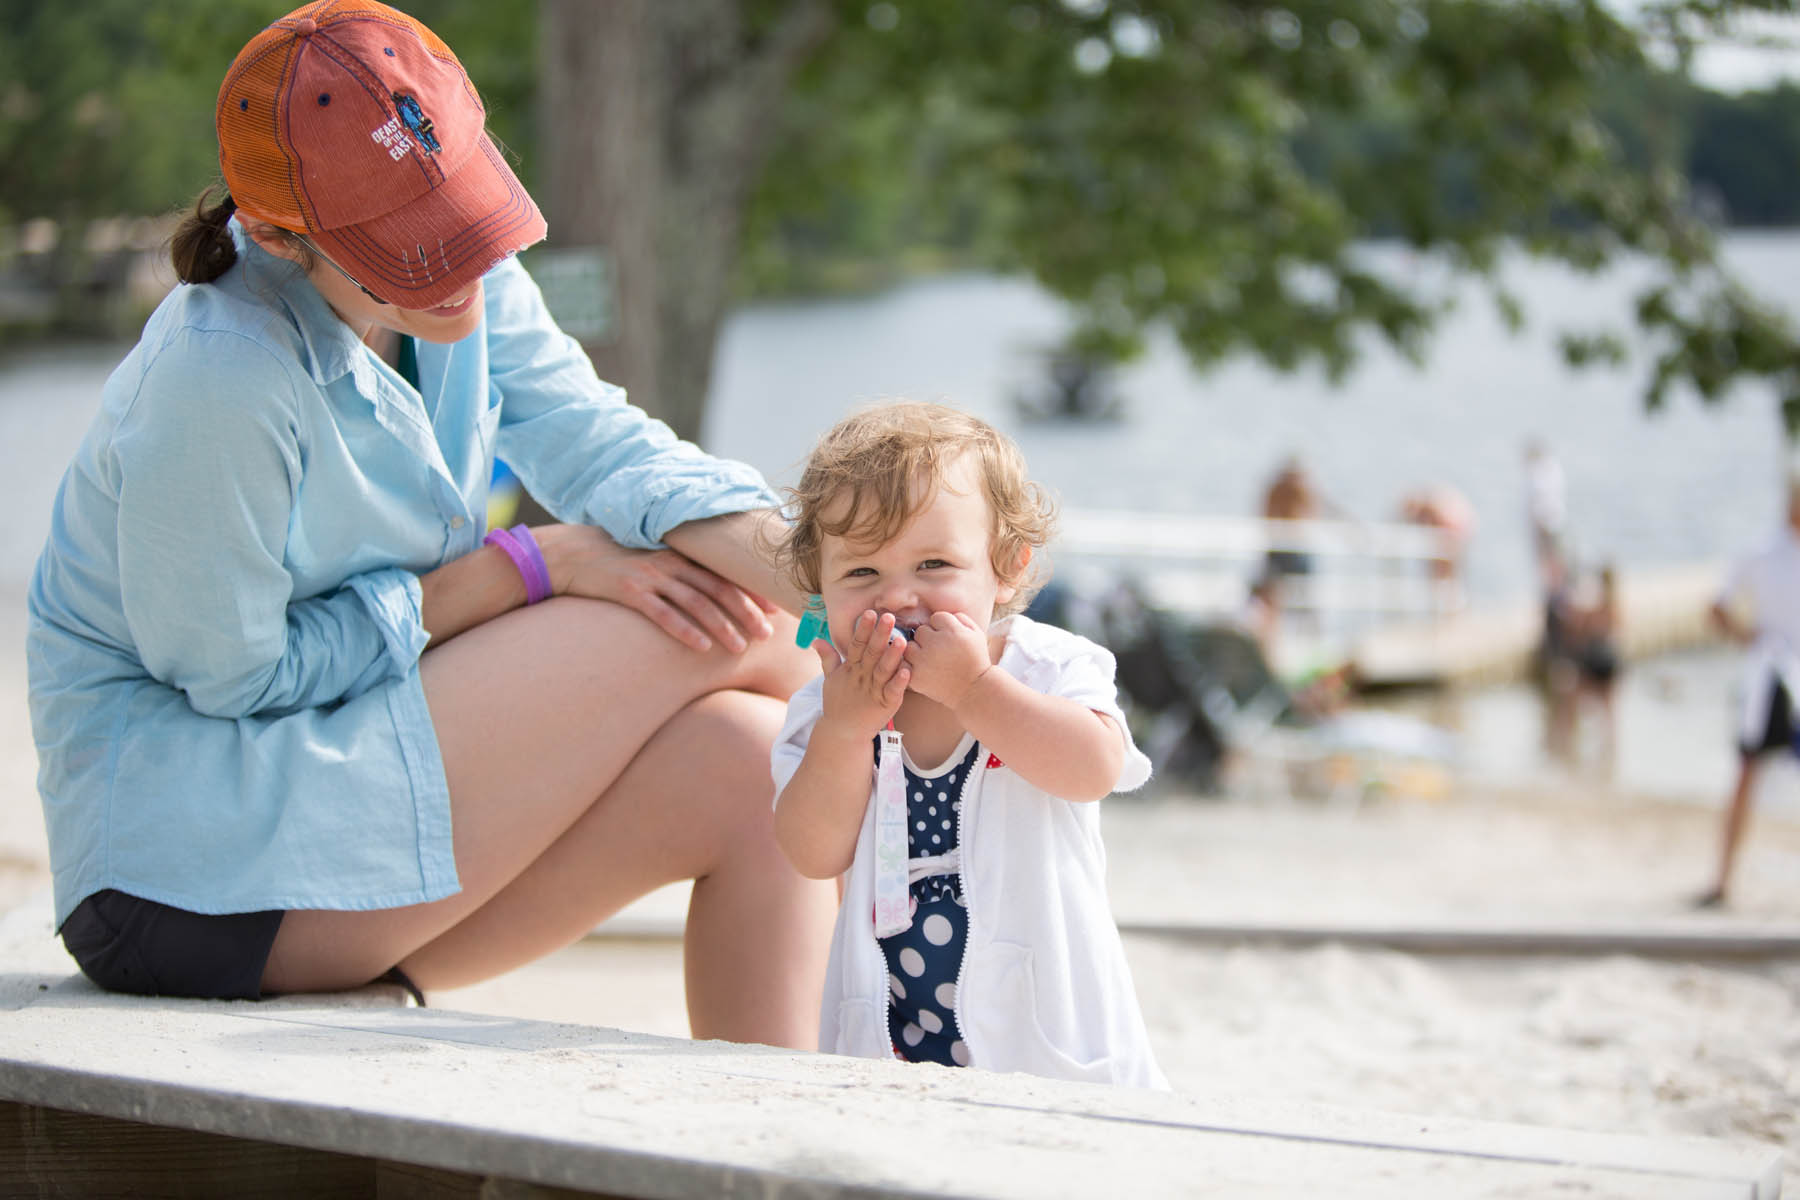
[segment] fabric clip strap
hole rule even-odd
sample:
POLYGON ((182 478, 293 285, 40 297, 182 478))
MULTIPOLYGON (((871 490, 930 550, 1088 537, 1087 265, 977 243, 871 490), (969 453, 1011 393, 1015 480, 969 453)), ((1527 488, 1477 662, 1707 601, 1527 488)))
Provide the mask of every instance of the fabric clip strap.
POLYGON ((528 605, 535 604, 550 597, 553 591, 548 568, 530 527, 520 523, 509 530, 496 527, 485 536, 484 544, 499 546, 513 562, 525 584, 528 605))
POLYGON ((902 754, 902 735, 891 726, 882 732, 878 759, 875 804, 875 892, 874 915, 875 933, 878 938, 892 936, 908 929, 912 920, 909 890, 907 811, 902 754))

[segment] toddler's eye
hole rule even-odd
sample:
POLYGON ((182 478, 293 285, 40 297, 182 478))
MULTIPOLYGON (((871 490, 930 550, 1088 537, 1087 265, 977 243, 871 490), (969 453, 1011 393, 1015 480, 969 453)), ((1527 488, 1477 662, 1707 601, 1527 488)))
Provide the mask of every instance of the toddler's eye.
POLYGON ((924 561, 921 565, 922 569, 939 569, 948 567, 950 565, 947 561, 940 559, 930 559, 924 561))

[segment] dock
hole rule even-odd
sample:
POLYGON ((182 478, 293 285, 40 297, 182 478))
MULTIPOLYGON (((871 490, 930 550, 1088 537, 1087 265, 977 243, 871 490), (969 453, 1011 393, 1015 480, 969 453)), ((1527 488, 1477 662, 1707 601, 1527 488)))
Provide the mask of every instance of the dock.
MULTIPOLYGON (((1062 532, 1051 551, 1059 579, 1081 594, 1096 596, 1127 580, 1156 606, 1187 621, 1234 622, 1245 609, 1246 583, 1271 551, 1306 556, 1313 569, 1284 583, 1283 610, 1298 619, 1280 635, 1301 662, 1339 655, 1355 664, 1357 680, 1366 687, 1511 683, 1532 674, 1545 620, 1538 602, 1528 599, 1499 604, 1470 603, 1437 569, 1454 560, 1458 550, 1440 531, 1415 525, 1112 511, 1076 510, 1062 514, 1062 532)), ((1707 614, 1725 574, 1722 561, 1620 568, 1620 653, 1627 661, 1716 642, 1707 614)))

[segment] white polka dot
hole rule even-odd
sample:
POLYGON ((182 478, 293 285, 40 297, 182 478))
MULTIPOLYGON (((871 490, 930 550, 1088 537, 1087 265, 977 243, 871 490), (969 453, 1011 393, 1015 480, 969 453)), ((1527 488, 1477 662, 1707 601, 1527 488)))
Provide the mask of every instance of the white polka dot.
POLYGON ((937 1003, 947 1011, 954 1012, 956 996, 956 984, 949 982, 939 984, 934 993, 937 1003))
POLYGON ((890 973, 890 988, 896 998, 901 999, 905 999, 906 993, 903 985, 899 977, 890 973))
POLYGON ((923 792, 915 792, 913 798, 916 800, 922 800, 925 798, 923 792))
POLYGON ((937 812, 936 806, 931 806, 928 810, 928 815, 932 815, 935 816, 937 812))
POLYGON ((929 1009, 922 1009, 919 1014, 918 1024, 928 1033, 935 1034, 941 1033, 944 1028, 942 1019, 933 1011, 929 1009))
POLYGON ((909 947, 902 949, 898 957, 901 968, 908 975, 914 978, 919 978, 923 974, 925 967, 923 958, 916 949, 909 947))
POLYGON ((966 1045, 961 1039, 952 1043, 950 1050, 953 1061, 959 1066, 967 1067, 970 1062, 970 1055, 966 1045))
POLYGON ((953 785, 954 785, 956 781, 956 777, 954 773, 951 773, 948 777, 948 782, 953 785))
POLYGON ((925 823, 922 821, 916 823, 916 830, 923 831, 926 827, 925 823))
POLYGON ((943 801, 947 799, 947 792, 940 791, 937 796, 937 800, 943 801))
POLYGON ((910 1047, 917 1047, 924 1037, 924 1031, 916 1024, 908 1023, 902 1029, 902 1040, 910 1047))
POLYGON ((941 837, 938 835, 933 835, 931 840, 934 845, 941 844, 941 837))
POLYGON ((951 823, 949 820, 945 820, 941 823, 941 827, 945 830, 949 830, 951 827, 951 823))
POLYGON ((953 927, 949 919, 940 914, 932 914, 924 920, 922 930, 925 939, 933 945, 942 946, 948 944, 953 935, 953 927))

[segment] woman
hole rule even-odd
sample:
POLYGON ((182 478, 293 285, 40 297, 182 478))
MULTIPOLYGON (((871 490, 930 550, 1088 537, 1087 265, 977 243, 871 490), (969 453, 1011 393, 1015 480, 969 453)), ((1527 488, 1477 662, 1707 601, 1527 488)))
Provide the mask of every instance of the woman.
POLYGON ((222 83, 217 120, 227 199, 198 209, 174 240, 178 286, 108 383, 100 413, 64 482, 29 598, 31 701, 61 932, 85 973, 118 990, 236 997, 356 986, 389 973, 429 990, 494 975, 566 944, 631 899, 668 881, 695 878, 686 942, 689 1011, 695 1036, 813 1046, 834 889, 794 874, 773 841, 768 753, 790 692, 816 668, 769 597, 798 606, 755 548, 775 501, 753 470, 706 456, 626 404, 552 322, 513 253, 544 236, 544 221, 484 133, 481 103, 450 49, 416 21, 376 3, 324 0, 293 12, 251 39, 222 83), (496 449, 565 525, 481 535, 496 449))

